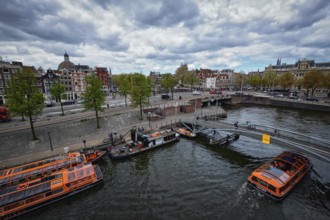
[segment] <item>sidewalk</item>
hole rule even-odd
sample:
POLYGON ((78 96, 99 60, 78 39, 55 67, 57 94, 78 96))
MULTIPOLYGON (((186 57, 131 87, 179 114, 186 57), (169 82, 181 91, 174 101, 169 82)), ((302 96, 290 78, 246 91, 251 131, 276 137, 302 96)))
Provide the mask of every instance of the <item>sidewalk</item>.
MULTIPOLYGON (((84 144, 80 140, 79 142, 71 143, 67 145, 61 147, 57 146, 53 146, 53 151, 51 151, 50 147, 39 149, 35 149, 35 151, 31 153, 27 152, 19 152, 14 155, 11 155, 1 161, 0 170, 6 167, 16 166, 17 165, 27 163, 34 161, 39 160, 57 155, 64 154, 64 147, 69 147, 70 151, 76 151, 84 148, 84 144), (19 156, 16 155, 19 153, 19 156)), ((159 120, 155 121, 150 121, 150 128, 155 129, 180 120, 188 120, 194 118, 194 113, 188 113, 184 114, 169 116, 164 119, 159 120)), ((102 145, 103 143, 103 139, 108 136, 109 131, 106 133, 101 133, 97 135, 93 135, 83 138, 87 140, 86 147, 102 145)), ((118 130, 116 130, 117 134, 123 134, 130 130, 132 126, 131 124, 127 123, 127 125, 118 130)), ((139 123, 133 125, 133 126, 142 127, 149 129, 149 122, 146 118, 139 123)), ((67 138, 70 143, 69 136, 68 138, 67 138)))

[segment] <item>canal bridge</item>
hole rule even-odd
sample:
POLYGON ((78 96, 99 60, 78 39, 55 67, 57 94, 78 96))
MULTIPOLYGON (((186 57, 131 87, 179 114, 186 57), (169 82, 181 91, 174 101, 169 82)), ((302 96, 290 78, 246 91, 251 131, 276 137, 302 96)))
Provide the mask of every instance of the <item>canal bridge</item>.
POLYGON ((248 122, 245 124, 240 124, 236 127, 232 124, 225 123, 220 121, 200 120, 193 119, 195 120, 190 120, 180 121, 182 124, 189 125, 199 131, 200 131, 204 128, 211 128, 229 132, 232 133, 237 133, 241 135, 256 139, 261 141, 264 134, 270 135, 270 143, 272 143, 289 149, 303 151, 307 153, 315 156, 327 162, 330 162, 330 141, 324 139, 313 137, 300 133, 290 131, 273 127, 255 124, 252 124, 248 122))

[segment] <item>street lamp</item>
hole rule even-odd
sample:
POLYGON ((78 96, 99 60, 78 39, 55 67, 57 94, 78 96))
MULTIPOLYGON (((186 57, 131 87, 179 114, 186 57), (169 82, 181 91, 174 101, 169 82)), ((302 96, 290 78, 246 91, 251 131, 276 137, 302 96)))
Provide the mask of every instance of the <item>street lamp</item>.
POLYGON ((150 120, 151 112, 148 112, 148 116, 149 124, 149 129, 150 127, 150 120))
POLYGON ((86 150, 86 140, 83 140, 84 147, 86 150))
POLYGON ((50 145, 51 151, 53 151, 52 143, 50 133, 50 131, 48 129, 48 133, 50 145))

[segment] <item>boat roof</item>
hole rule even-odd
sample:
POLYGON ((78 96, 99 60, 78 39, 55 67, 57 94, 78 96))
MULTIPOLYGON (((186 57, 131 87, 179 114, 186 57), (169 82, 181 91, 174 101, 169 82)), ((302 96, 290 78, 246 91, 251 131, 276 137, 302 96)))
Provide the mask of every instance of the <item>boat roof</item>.
POLYGON ((28 182, 26 188, 18 189, 19 185, 10 186, 0 191, 0 206, 4 206, 17 201, 45 192, 50 191, 52 186, 53 182, 60 179, 62 184, 63 184, 85 178, 87 176, 91 176, 95 171, 91 163, 85 163, 76 166, 72 168, 70 168, 55 172, 49 176, 41 179, 38 184, 33 184, 33 181, 28 182))

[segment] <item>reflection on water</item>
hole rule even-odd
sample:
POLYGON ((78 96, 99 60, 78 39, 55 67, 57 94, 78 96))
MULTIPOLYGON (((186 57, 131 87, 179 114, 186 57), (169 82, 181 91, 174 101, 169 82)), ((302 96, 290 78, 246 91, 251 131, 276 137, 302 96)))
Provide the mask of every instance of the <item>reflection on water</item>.
MULTIPOLYGON (((242 136, 228 147, 220 147, 209 145, 207 140, 201 139, 193 141, 182 138, 180 142, 122 161, 111 161, 106 157, 100 165, 104 175, 104 183, 102 187, 84 192, 79 195, 43 209, 39 214, 35 213, 23 219, 164 219, 304 219, 330 219, 330 200, 329 195, 330 181, 329 172, 330 164, 312 157, 313 171, 300 182, 294 190, 281 202, 276 202, 256 191, 250 191, 245 183, 251 171, 286 149, 273 145, 264 145, 259 141, 242 136)), ((293 113, 285 109, 261 108, 257 107, 255 110, 246 108, 234 109, 229 112, 227 121, 233 119, 232 113, 241 120, 257 120, 259 115, 258 123, 266 123, 271 126, 269 117, 272 117, 276 124, 287 127, 293 126, 291 122, 286 123, 284 116, 301 115, 296 120, 297 126, 303 126, 306 120, 301 113, 293 113)), ((325 130, 326 123, 315 119, 312 124, 318 125, 320 130, 325 130)))

